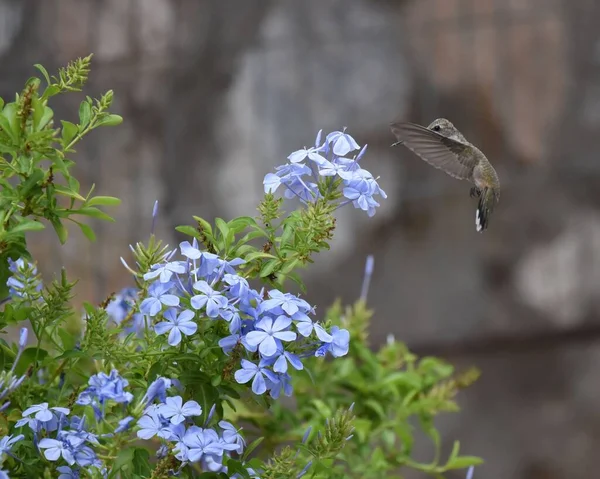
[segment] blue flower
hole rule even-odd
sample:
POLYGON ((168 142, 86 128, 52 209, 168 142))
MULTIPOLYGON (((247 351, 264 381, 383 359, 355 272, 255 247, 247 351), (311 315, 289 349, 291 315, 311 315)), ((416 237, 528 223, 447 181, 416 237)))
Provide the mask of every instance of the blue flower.
POLYGON ((195 290, 200 292, 200 294, 196 295, 191 298, 191 304, 193 308, 198 310, 206 307, 206 313, 209 318, 216 318, 219 314, 221 309, 225 308, 227 306, 228 302, 227 298, 217 291, 215 291, 205 280, 201 280, 194 283, 193 287, 195 290))
POLYGON ((331 329, 332 341, 324 343, 316 352, 314 356, 324 356, 328 352, 334 357, 338 357, 346 355, 348 353, 350 336, 348 331, 344 329, 341 329, 337 326, 333 326, 331 329))
POLYGON ((245 359, 241 359, 241 363, 242 369, 236 371, 234 375, 237 382, 243 385, 253 379, 252 386, 252 390, 255 394, 260 395, 264 393, 267 389, 265 377, 276 383, 278 380, 276 375, 272 371, 267 368, 267 363, 264 359, 259 362, 259 366, 245 359))
POLYGON ((303 148, 294 152, 289 155, 287 159, 292 163, 298 163, 305 160, 307 158, 312 161, 314 161, 318 166, 323 164, 328 161, 320 154, 320 150, 318 147, 308 148, 310 149, 303 148))
POLYGON ((188 401, 184 404, 182 398, 179 396, 165 398, 167 403, 159 405, 157 411, 161 415, 166 419, 170 419, 170 422, 175 425, 182 423, 188 417, 202 415, 202 408, 197 402, 192 400, 188 401))
POLYGON ((155 327, 155 332, 158 334, 163 334, 169 331, 168 344, 172 346, 176 346, 181 342, 182 334, 189 336, 195 333, 197 329, 197 325, 193 320, 195 315, 193 311, 189 310, 184 310, 178 316, 176 310, 173 308, 169 308, 164 314, 164 318, 168 321, 159 323, 155 327))
POLYGON ((237 429, 230 423, 221 419, 218 424, 221 429, 223 430, 222 435, 222 441, 227 444, 236 446, 235 450, 238 454, 242 454, 244 447, 245 449, 246 444, 238 429, 237 429))
POLYGON ((21 434, 13 438, 12 435, 5 436, 0 439, 0 455, 4 454, 9 453, 13 445, 23 439, 24 435, 21 434))
POLYGON ((143 278, 147 281, 158 277, 161 283, 168 283, 171 279, 174 274, 183 274, 187 271, 185 263, 178 261, 168 262, 161 264, 153 265, 151 271, 144 274, 143 278))
POLYGON ((187 448, 187 457, 190 462, 197 462, 205 455, 222 456, 224 448, 217 433, 211 429, 203 429, 196 426, 191 426, 186 432, 182 442, 187 448))
POLYGON ((333 149, 333 153, 338 156, 344 156, 350 152, 359 149, 360 147, 354 139, 354 138, 345 132, 347 128, 344 128, 343 131, 335 131, 327 135, 326 140, 327 143, 332 145, 333 149))
POLYGON ((247 343, 251 346, 257 346, 260 353, 265 356, 272 356, 277 352, 278 346, 282 343, 279 341, 291 341, 295 340, 297 336, 295 332, 290 331, 285 329, 290 326, 292 322, 291 318, 284 315, 280 315, 274 320, 267 317, 257 322, 255 331, 249 332, 246 336, 247 343))
POLYGON ((169 436, 169 431, 165 427, 159 415, 152 411, 148 411, 137 421, 137 425, 141 428, 137 432, 137 438, 148 440, 157 435, 162 438, 169 436))
POLYGON ((151 383, 141 401, 143 403, 148 404, 154 401, 155 397, 161 402, 165 402, 166 398, 166 391, 173 385, 170 379, 162 377, 158 377, 156 380, 151 383))
POLYGON ((128 386, 128 381, 120 376, 117 370, 113 369, 109 376, 102 372, 92 376, 88 381, 89 387, 80 394, 75 404, 84 405, 92 405, 92 406, 97 417, 103 417, 103 411, 97 405, 104 405, 108 400, 112 400, 118 403, 128 403, 132 401, 133 396, 130 392, 125 392, 124 388, 128 386))
POLYGON ((73 449, 84 442, 82 440, 80 444, 78 439, 76 444, 71 444, 66 441, 48 438, 42 438, 38 445, 39 449, 45 449, 44 456, 50 461, 57 461, 62 456, 69 465, 75 464, 75 459, 73 453, 73 449))
MULTIPOLYGON (((261 311, 272 311, 279 307, 280 307, 282 311, 291 316, 301 309, 306 310, 311 307, 304 301, 289 293, 283 293, 280 291, 275 289, 268 292, 271 299, 264 300, 260 306, 261 311)), ((274 314, 280 314, 280 312, 274 312, 274 314)))
POLYGON ((149 297, 143 300, 140 306, 140 312, 148 315, 152 317, 157 315, 162 310, 162 306, 174 307, 179 306, 180 298, 170 293, 169 292, 172 287, 172 283, 167 283, 155 282, 150 286, 148 291, 149 297))
POLYGON ((40 403, 42 404, 32 406, 23 411, 22 415, 24 419, 18 421, 15 426, 20 427, 25 424, 28 424, 35 431, 38 425, 49 431, 53 431, 57 429, 60 422, 64 420, 65 416, 69 414, 70 410, 68 408, 58 407, 49 408, 47 403, 40 403), (26 418, 35 413, 34 420, 40 423, 32 423, 33 419, 26 418))
POLYGON ((133 416, 128 416, 118 422, 118 426, 113 433, 117 434, 128 430, 131 424, 134 420, 133 416))
POLYGON ((294 320, 296 328, 301 335, 305 337, 309 337, 314 330, 319 339, 323 342, 332 342, 332 337, 319 323, 315 322, 309 318, 306 314, 300 312, 295 314, 292 318, 294 320))
POLYGON ((471 479, 473 478, 474 470, 474 466, 470 466, 467 472, 466 479, 471 479))
POLYGON ((80 477, 80 473, 79 469, 74 469, 76 470, 71 469, 71 467, 67 466, 61 466, 57 468, 57 470, 60 474, 57 479, 79 479, 80 477))
POLYGON ((294 354, 283 350, 273 365, 273 371, 277 373, 283 373, 287 372, 287 365, 288 361, 296 370, 303 370, 303 365, 299 358, 294 354))

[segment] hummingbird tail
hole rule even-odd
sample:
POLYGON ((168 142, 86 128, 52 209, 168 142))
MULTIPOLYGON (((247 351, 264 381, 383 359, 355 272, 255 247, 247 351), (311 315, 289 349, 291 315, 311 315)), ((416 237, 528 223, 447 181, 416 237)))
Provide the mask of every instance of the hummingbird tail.
POLYGON ((487 228, 489 223, 489 218, 492 212, 495 203, 496 197, 494 189, 485 187, 481 193, 476 212, 476 231, 481 232, 487 228))

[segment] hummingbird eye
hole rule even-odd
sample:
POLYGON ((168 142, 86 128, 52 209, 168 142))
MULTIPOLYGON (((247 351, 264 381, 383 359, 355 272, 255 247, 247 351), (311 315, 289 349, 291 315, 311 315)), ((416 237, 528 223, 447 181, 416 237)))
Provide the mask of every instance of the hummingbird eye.
POLYGON ((439 132, 441 129, 440 125, 435 125, 432 129, 437 132, 439 132))

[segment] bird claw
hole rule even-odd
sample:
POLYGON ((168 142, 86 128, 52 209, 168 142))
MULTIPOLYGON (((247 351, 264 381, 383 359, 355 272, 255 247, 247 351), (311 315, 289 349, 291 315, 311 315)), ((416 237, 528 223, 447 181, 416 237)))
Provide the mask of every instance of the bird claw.
POLYGON ((392 147, 400 145, 404 144, 403 143, 403 141, 399 141, 394 143, 390 146, 392 147))
POLYGON ((480 197, 481 195, 481 190, 480 190, 476 187, 472 187, 470 190, 470 197, 480 197))

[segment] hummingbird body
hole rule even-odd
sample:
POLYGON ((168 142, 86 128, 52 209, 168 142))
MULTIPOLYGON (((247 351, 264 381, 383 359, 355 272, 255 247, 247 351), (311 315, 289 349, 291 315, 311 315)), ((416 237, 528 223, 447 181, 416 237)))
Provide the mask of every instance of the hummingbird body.
POLYGON ((398 140, 393 146, 402 144, 433 166, 444 171, 452 177, 469 181, 475 185, 471 190, 471 196, 477 196, 479 200, 476 212, 476 230, 480 232, 487 228, 495 203, 499 201, 500 193, 500 183, 495 169, 479 149, 467 141, 451 122, 443 118, 439 118, 432 122, 427 128, 413 123, 391 123, 391 130, 398 140))

